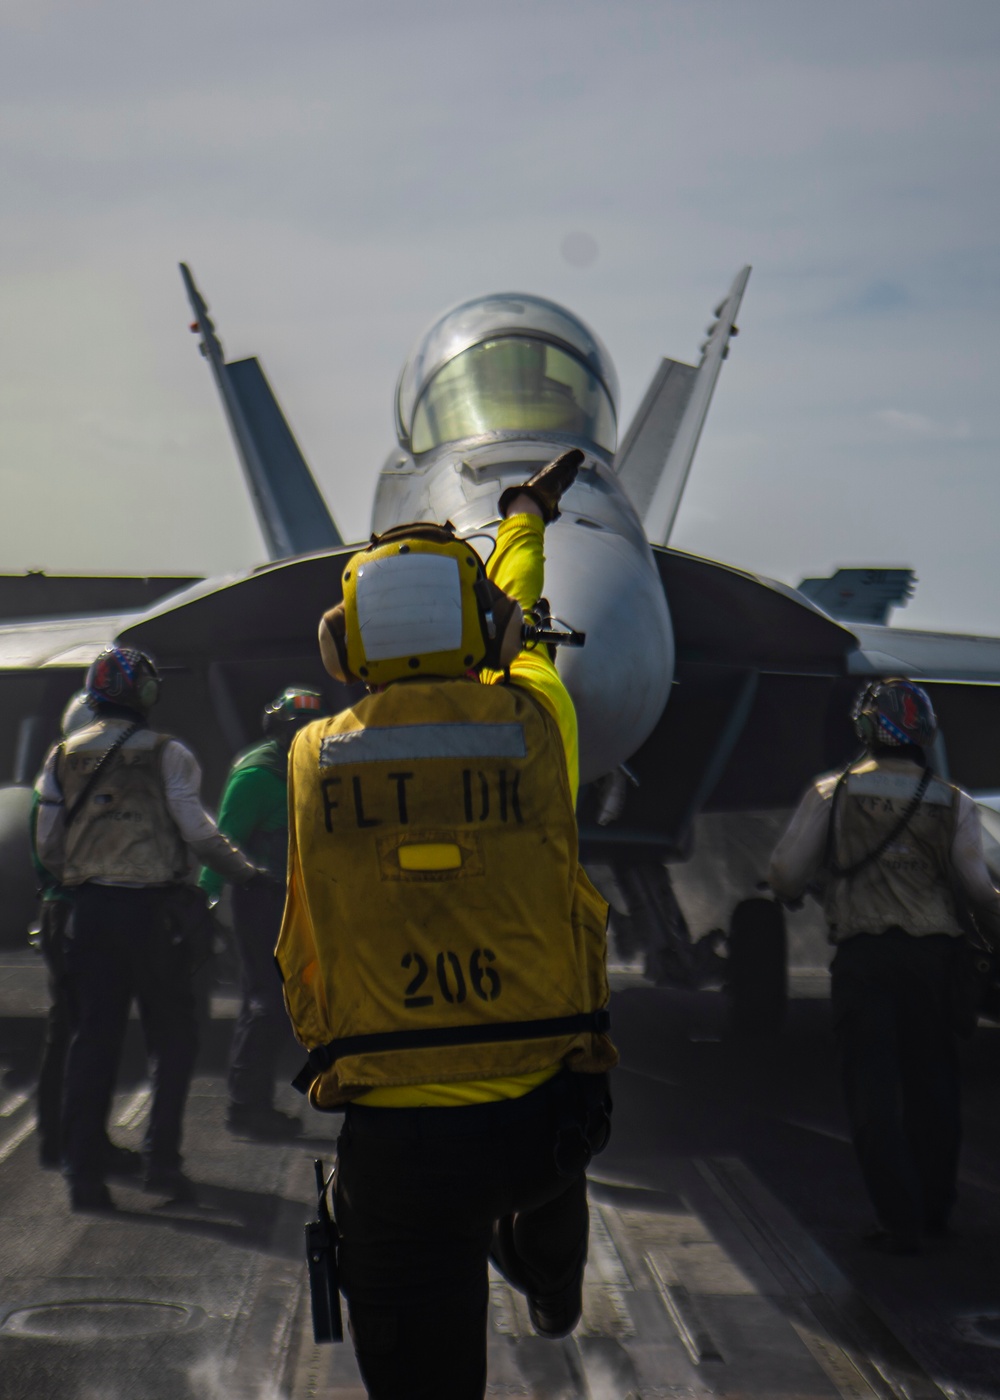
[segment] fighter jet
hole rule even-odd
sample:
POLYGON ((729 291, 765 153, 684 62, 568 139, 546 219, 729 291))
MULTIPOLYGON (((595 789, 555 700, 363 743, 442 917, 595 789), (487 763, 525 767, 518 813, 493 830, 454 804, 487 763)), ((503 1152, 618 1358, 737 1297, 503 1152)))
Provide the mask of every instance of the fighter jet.
MULTIPOLYGON (((623 923, 655 978, 693 986, 720 975, 720 936, 693 940, 673 893, 667 865, 690 856, 704 814, 788 808, 813 773, 848 761, 853 743, 844 716, 861 677, 902 672, 930 683, 952 748, 937 753, 938 766, 972 788, 1000 789, 1000 765, 972 737, 1000 706, 1000 641, 909 632, 869 623, 845 624, 790 586, 669 548, 670 534, 751 271, 744 267, 717 308, 695 365, 663 359, 630 426, 620 432, 618 376, 599 336, 567 309, 538 295, 507 293, 468 300, 446 312, 420 337, 401 371, 395 394, 396 442, 375 482, 372 530, 419 520, 447 520, 486 553, 493 546, 501 492, 570 446, 585 452, 583 465, 546 537, 546 596, 554 617, 587 637, 584 648, 560 651, 558 663, 579 712, 582 791, 579 813, 584 854, 617 888, 623 923)), ((256 358, 227 363, 206 302, 182 263, 194 330, 219 389, 271 562, 247 573, 195 584, 138 611, 0 626, 0 709, 21 726, 20 786, 0 791, 0 871, 9 923, 26 886, 23 851, 24 783, 43 730, 51 735, 59 706, 99 647, 114 638, 148 649, 170 676, 156 720, 191 741, 206 761, 209 790, 220 782, 230 755, 252 739, 263 700, 288 680, 321 685, 337 707, 354 698, 323 675, 314 645, 317 617, 341 597, 340 575, 349 553, 256 358), (48 689, 18 713, 13 679, 29 671, 43 676, 48 689)), ((772 954, 768 1006, 779 1006, 784 969, 780 910, 755 894, 752 882, 734 892, 729 954, 745 929, 772 954)), ((763 966, 767 959, 730 957, 729 969, 763 966)))

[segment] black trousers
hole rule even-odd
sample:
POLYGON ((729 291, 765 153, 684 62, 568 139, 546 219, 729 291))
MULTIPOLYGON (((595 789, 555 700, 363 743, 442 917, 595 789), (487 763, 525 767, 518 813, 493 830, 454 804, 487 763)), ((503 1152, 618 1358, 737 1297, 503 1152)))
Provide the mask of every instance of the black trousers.
POLYGON ((839 945, 831 967, 834 1024, 840 1050, 844 1091, 853 1140, 866 1187, 881 1226, 898 1234, 914 1238, 924 1228, 944 1225, 955 1201, 960 1137, 960 1093, 956 1034, 953 1026, 952 991, 960 940, 944 935, 914 937, 893 929, 879 935, 857 934, 839 945))
POLYGON ((272 1104, 276 1078, 276 1062, 284 1046, 294 1043, 283 1000, 281 980, 274 961, 274 949, 280 928, 284 904, 284 890, 276 886, 273 892, 269 890, 249 892, 236 886, 232 891, 234 936, 239 958, 242 1000, 230 1051, 228 1078, 228 1092, 231 1103, 266 1108, 272 1104))
POLYGON ((63 1143, 68 1174, 74 1179, 94 1179, 103 1176, 102 1150, 105 1142, 106 1125, 131 1003, 138 1000, 147 1042, 153 1097, 144 1150, 152 1168, 170 1170, 179 1167, 183 1115, 197 1050, 197 1025, 193 987, 193 958, 189 939, 173 918, 170 887, 135 889, 88 884, 78 888, 66 940, 66 973, 76 1012, 76 1024, 68 1055, 64 1090, 63 1143))
POLYGON ((71 987, 65 971, 65 927, 72 907, 65 900, 45 900, 40 907, 41 946, 47 969, 50 1006, 47 1017, 37 1091, 37 1121, 40 1155, 43 1161, 57 1163, 62 1156, 62 1103, 66 1058, 76 1021, 76 1014, 71 987))
POLYGON ((341 1288, 348 1301, 351 1334, 370 1400, 482 1400, 485 1391, 489 1252, 496 1220, 514 1216, 514 1239, 524 1279, 537 1297, 558 1293, 581 1280, 586 1261, 589 1223, 585 1170, 592 1151, 604 1147, 609 1123, 592 1110, 597 1097, 606 1098, 606 1077, 561 1074, 520 1099, 456 1108, 380 1109, 349 1105, 339 1140, 335 1204, 341 1237, 341 1288))

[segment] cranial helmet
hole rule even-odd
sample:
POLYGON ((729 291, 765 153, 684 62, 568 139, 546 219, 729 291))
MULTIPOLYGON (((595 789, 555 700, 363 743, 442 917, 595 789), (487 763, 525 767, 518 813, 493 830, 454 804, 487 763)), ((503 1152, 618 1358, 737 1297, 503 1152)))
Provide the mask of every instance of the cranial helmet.
POLYGON ((131 647, 115 645, 103 650, 92 663, 85 678, 85 689, 92 703, 105 703, 132 709, 145 716, 157 701, 160 689, 160 677, 154 662, 146 653, 131 647))
POLYGON ((890 678, 868 684, 857 697, 851 715, 857 736, 867 747, 876 742, 891 747, 914 745, 924 748, 932 744, 937 732, 937 720, 930 698, 922 688, 903 678, 890 678))
POLYGON ((88 693, 85 689, 75 692, 68 702, 63 712, 60 724, 60 733, 64 739, 95 721, 95 717, 88 693))
POLYGON ((508 666, 520 650, 522 614, 519 604, 487 579, 482 559, 470 545, 457 537, 449 521, 444 526, 422 523, 397 527, 372 539, 368 548, 352 557, 343 573, 344 601, 323 616, 318 634, 325 668, 339 681, 362 680, 371 687, 419 675, 458 678, 485 665, 498 670, 508 666))
POLYGON ((265 734, 271 736, 292 732, 303 725, 321 717, 324 709, 320 693, 314 690, 295 687, 288 687, 265 707, 262 717, 262 725, 265 734))

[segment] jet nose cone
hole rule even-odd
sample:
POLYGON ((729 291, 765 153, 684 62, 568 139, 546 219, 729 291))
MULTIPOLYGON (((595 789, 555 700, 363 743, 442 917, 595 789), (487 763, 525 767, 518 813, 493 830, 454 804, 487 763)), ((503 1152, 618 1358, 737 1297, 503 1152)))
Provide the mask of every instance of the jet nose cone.
POLYGON ((637 750, 653 730, 667 701, 674 670, 674 641, 664 590, 649 555, 617 533, 568 520, 565 516, 546 530, 545 592, 554 615, 588 636, 584 648, 560 651, 557 664, 576 706, 579 726, 581 782, 589 782, 613 770, 637 750))

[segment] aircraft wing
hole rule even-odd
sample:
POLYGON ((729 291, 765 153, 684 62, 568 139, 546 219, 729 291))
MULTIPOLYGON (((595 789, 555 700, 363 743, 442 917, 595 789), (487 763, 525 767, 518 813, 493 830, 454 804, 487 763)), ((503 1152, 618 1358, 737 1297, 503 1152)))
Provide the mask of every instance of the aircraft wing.
POLYGON ((697 367, 666 359, 660 365, 624 437, 616 457, 615 469, 622 485, 643 522, 647 537, 654 545, 668 543, 723 360, 727 357, 730 337, 739 333, 734 323, 752 269, 748 265, 740 271, 723 301, 716 308, 714 321, 701 348, 702 356, 697 367))
MULTIPOLYGON (((926 682, 942 722, 950 776, 972 791, 1000 791, 1000 747, 981 739, 1000 731, 1000 640, 839 623, 787 585, 680 551, 656 548, 654 555, 673 619, 677 656, 671 699, 653 733, 628 763, 640 786, 630 790, 623 817, 608 828, 597 825, 598 784, 581 796, 581 836, 589 859, 605 858, 627 846, 654 859, 683 857, 689 847, 694 820, 700 812, 778 809, 793 806, 814 774, 844 765, 858 749, 847 715, 863 678, 901 671, 926 682)), ((9 770, 29 781, 62 707, 93 655, 113 637, 150 650, 170 676, 159 714, 164 727, 192 743, 204 761, 207 794, 221 784, 229 756, 258 733, 261 699, 292 681, 320 688, 334 709, 353 701, 356 692, 334 684, 322 670, 315 637, 319 616, 341 598, 341 574, 352 547, 277 562, 224 579, 196 584, 140 612, 0 625, 0 710, 8 716, 9 770)))
POLYGON ((921 681, 970 682, 1000 681, 1000 639, 974 635, 926 632, 878 625, 849 624, 859 646, 851 659, 851 673, 860 676, 904 675, 921 681))
MULTIPOLYGON (((789 586, 680 551, 656 548, 654 554, 673 620, 678 659, 670 702, 652 735, 629 763, 641 785, 630 797, 625 821, 600 833, 602 840, 680 849, 698 811, 790 806, 813 775, 846 762, 857 748, 846 715, 863 678, 900 672, 926 682, 940 714, 951 776, 973 790, 1000 790, 1000 747, 982 744, 977 736, 1000 729, 1000 640, 837 622, 789 586)), ((173 676, 168 694, 187 696, 171 726, 194 737, 202 722, 188 718, 199 685, 207 684, 230 751, 252 735, 259 677, 288 673, 330 687, 319 671, 315 632, 321 613, 341 599, 341 573, 352 547, 281 561, 221 580, 198 583, 137 613, 0 625, 0 672, 61 676, 59 694, 75 685, 83 668, 112 637, 148 649, 173 676)))
MULTIPOLYGON (((654 553, 673 619, 677 652, 676 677, 669 703, 656 729, 630 763, 641 784, 629 801, 628 819, 604 838, 678 848, 698 811, 790 806, 814 774, 847 762, 857 748, 847 717, 862 679, 901 671, 926 682, 940 711, 952 776, 973 789, 1000 789, 1000 753, 983 752, 973 736, 1000 722, 1000 640, 839 623, 785 584, 679 551, 658 548, 654 553)), ((314 666, 318 617, 341 598, 341 573, 351 548, 274 563, 219 584, 197 586, 128 621, 120 639, 150 650, 165 667, 189 672, 239 668, 254 664, 314 666)))
MULTIPOLYGON (((839 623, 786 584, 670 548, 653 551, 671 611, 677 652, 676 681, 664 717, 633 763, 637 770, 663 762, 653 799, 660 810, 698 809, 714 800, 724 806, 783 806, 796 799, 811 775, 849 758, 855 747, 846 714, 863 678, 901 672, 928 683, 941 710, 955 777, 977 788, 1000 788, 1000 752, 995 763, 974 760, 957 719, 964 705, 1000 706, 1000 640, 839 623), (996 768, 995 781, 983 773, 996 768)), ((119 633, 121 640, 150 650, 165 668, 186 670, 315 656, 318 618, 341 598, 341 574, 354 546, 274 563, 225 580, 195 586, 130 619, 119 633)))
POLYGON ((335 708, 344 705, 346 691, 327 678, 320 661, 316 634, 320 615, 341 598, 341 572, 352 549, 341 549, 196 583, 141 610, 0 624, 0 764, 17 783, 31 782, 58 727, 59 715, 69 695, 81 685, 86 668, 101 649, 117 640, 149 650, 170 678, 157 712, 158 722, 193 745, 203 763, 209 796, 220 786, 231 755, 259 734, 260 708, 266 698, 291 682, 319 688, 335 708))
POLYGON ((671 698, 655 730, 627 765, 639 784, 629 790, 623 818, 606 828, 598 825, 599 790, 583 794, 580 832, 591 859, 613 856, 616 846, 646 847, 651 856, 681 858, 689 851, 695 817, 702 811, 743 811, 791 808, 816 774, 843 767, 859 750, 848 715, 863 679, 902 673, 926 685, 939 717, 944 746, 934 757, 954 781, 971 791, 1000 791, 1000 746, 983 742, 982 736, 1000 732, 1000 639, 926 632, 837 622, 788 585, 679 551, 654 549, 674 625, 677 659, 671 698))
POLYGON ((130 619, 130 615, 116 616, 102 615, 90 618, 56 619, 0 625, 0 671, 23 671, 59 668, 86 668, 103 647, 110 644, 118 632, 130 619))
POLYGON ((342 599, 341 575, 348 559, 361 546, 355 545, 281 561, 191 589, 140 616, 132 618, 120 634, 121 641, 150 651, 162 667, 191 669, 211 664, 318 656, 317 630, 321 614, 342 599))

